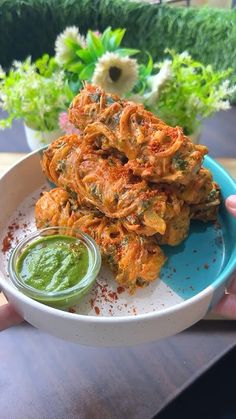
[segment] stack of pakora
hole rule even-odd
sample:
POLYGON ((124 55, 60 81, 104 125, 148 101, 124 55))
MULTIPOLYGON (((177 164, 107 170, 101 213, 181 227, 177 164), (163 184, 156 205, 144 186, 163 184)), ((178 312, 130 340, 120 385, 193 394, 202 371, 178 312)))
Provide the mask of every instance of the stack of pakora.
POLYGON ((107 93, 98 87, 87 85, 73 101, 69 110, 70 121, 80 130, 81 134, 66 135, 53 142, 44 153, 41 166, 46 175, 57 187, 42 196, 37 203, 35 212, 37 226, 41 228, 47 226, 71 226, 76 227, 90 234, 100 247, 103 256, 115 273, 117 282, 128 289, 130 293, 156 279, 165 260, 160 244, 177 245, 187 237, 191 218, 206 221, 215 220, 220 201, 218 185, 213 181, 210 171, 202 167, 203 157, 207 152, 207 147, 200 145, 194 145, 179 127, 170 127, 142 106, 107 93))

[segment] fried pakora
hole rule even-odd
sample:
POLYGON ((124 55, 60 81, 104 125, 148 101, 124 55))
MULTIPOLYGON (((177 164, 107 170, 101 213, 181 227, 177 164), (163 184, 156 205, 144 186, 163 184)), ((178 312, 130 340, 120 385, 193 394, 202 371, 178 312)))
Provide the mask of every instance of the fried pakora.
POLYGON ((103 257, 115 274, 117 282, 128 289, 131 295, 137 287, 143 287, 156 279, 165 260, 164 254, 154 239, 139 235, 135 233, 127 231, 120 221, 110 219, 106 217, 98 211, 82 207, 70 194, 61 188, 56 188, 42 194, 44 195, 36 202, 35 211, 36 224, 38 228, 43 228, 51 226, 70 227, 81 230, 91 236, 96 242, 100 248, 103 257))
MULTIPOLYGON (((127 230, 148 236, 158 233, 164 236, 168 223, 177 219, 183 212, 188 213, 188 208, 182 199, 177 198, 176 193, 164 185, 157 185, 149 186, 147 182, 136 176, 126 167, 122 165, 121 160, 101 150, 95 150, 81 138, 75 135, 65 136, 52 143, 45 152, 42 161, 42 167, 47 177, 58 186, 65 188, 76 194, 78 201, 87 206, 95 207, 108 217, 122 221, 127 230)), ((188 232, 189 222, 186 222, 185 238, 188 232)))
POLYGON ((143 105, 125 100, 121 100, 118 96, 106 93, 101 88, 91 85, 87 85, 74 99, 69 109, 69 120, 84 133, 86 143, 96 143, 100 149, 107 150, 113 148, 117 149, 127 157, 128 161, 127 166, 132 169, 133 173, 149 181, 160 183, 166 182, 169 183, 176 182, 186 185, 198 172, 201 166, 204 156, 207 152, 207 147, 193 144, 189 138, 183 134, 182 128, 178 127, 171 127, 166 124, 160 119, 144 108, 143 105))

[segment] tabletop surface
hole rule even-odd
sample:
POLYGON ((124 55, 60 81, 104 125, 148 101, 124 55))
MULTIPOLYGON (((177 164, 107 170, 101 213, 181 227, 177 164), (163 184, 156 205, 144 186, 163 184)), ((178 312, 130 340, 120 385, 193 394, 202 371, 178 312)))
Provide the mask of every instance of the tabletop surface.
MULTIPOLYGON (((217 320, 205 320, 177 335, 158 342, 128 347, 110 348, 92 348, 66 342, 46 334, 26 324, 1 332, 0 357, 0 418, 35 419, 74 419, 78 418, 83 419, 142 419, 151 418, 165 406, 185 388, 236 344, 235 321, 217 320)), ((0 153, 0 175, 24 154, 14 153, 0 153)), ((230 172, 233 176, 236 176, 236 159, 218 159, 230 172)), ((4 296, 0 297, 0 304, 5 303, 4 296)))
POLYGON ((235 322, 203 321, 188 330, 170 338, 157 342, 129 347, 111 348, 97 348, 85 347, 57 339, 35 329, 28 325, 23 325, 1 332, 0 359, 0 419, 129 419, 150 419, 163 407, 226 352, 235 345, 235 322))

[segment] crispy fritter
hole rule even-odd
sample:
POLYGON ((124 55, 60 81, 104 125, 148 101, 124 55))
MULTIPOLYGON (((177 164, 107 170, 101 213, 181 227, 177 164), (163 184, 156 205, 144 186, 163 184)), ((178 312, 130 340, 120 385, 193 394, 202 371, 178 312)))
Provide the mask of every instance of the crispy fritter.
POLYGON ((205 199, 202 199, 199 203, 190 205, 190 215, 191 219, 196 219, 205 222, 217 220, 217 218, 219 207, 221 200, 220 191, 219 187, 216 182, 212 182, 210 191, 208 193, 205 197, 205 199))
POLYGON ((36 224, 38 228, 43 228, 51 226, 72 227, 83 231, 91 236, 96 242, 100 248, 103 257, 107 262, 116 276, 116 281, 121 285, 127 288, 132 295, 137 287, 142 287, 157 279, 161 268, 165 261, 164 254, 153 238, 149 238, 127 231, 120 221, 109 219, 97 210, 93 210, 80 206, 76 200, 61 188, 56 188, 46 193, 36 202, 35 211, 36 224))
POLYGON ((115 273, 117 282, 129 289, 132 294, 138 286, 145 286, 157 277, 165 258, 158 244, 177 245, 187 237, 191 218, 209 222, 216 219, 220 201, 219 187, 213 180, 210 171, 202 167, 203 157, 208 152, 205 146, 193 144, 180 127, 171 127, 140 105, 106 93, 99 87, 87 85, 73 101, 69 110, 70 121, 83 132, 80 136, 75 134, 62 137, 52 143, 44 153, 42 161, 42 168, 48 178, 59 187, 43 195, 36 204, 35 214, 38 227, 53 226, 69 226, 77 228, 91 235, 100 247, 103 256, 115 273))
POLYGON ((75 98, 72 103, 69 110, 69 115, 70 121, 84 133, 86 143, 96 143, 100 149, 107 150, 113 148, 117 149, 125 155, 129 160, 127 164, 128 168, 132 169, 133 173, 147 180, 158 183, 161 182, 187 184, 198 172, 201 166, 204 155, 207 153, 207 147, 200 145, 194 145, 189 138, 184 135, 181 127, 170 127, 157 117, 150 112, 144 109, 143 105, 120 99, 117 95, 106 94, 101 88, 91 85, 87 85, 75 98))
MULTIPOLYGON (((183 211, 189 214, 189 209, 184 203, 183 199, 179 199, 174 191, 170 190, 168 185, 148 185, 147 182, 138 177, 134 176, 130 170, 123 166, 119 159, 101 150, 94 150, 91 145, 87 145, 84 140, 76 135, 65 136, 52 143, 44 153, 42 164, 43 169, 48 178, 57 185, 73 192, 77 194, 78 201, 87 206, 95 207, 108 217, 120 219, 127 230, 142 234, 149 236, 157 233, 164 235, 167 228, 167 224, 172 221, 176 226, 176 221, 183 211)), ((188 232, 189 223, 185 223, 186 227, 185 236, 188 232)))

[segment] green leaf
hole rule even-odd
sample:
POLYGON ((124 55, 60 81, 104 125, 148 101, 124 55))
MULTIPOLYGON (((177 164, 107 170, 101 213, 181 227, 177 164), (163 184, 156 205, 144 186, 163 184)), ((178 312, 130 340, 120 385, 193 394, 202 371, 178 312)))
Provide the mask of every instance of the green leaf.
POLYGON ((79 77, 81 81, 84 80, 89 80, 91 79, 95 68, 95 64, 93 63, 91 63, 84 67, 82 71, 80 72, 79 77))
POLYGON ((68 71, 72 72, 73 73, 80 73, 83 68, 84 68, 84 64, 80 62, 76 62, 78 63, 68 64, 67 67, 68 71))
POLYGON ((145 64, 141 64, 139 67, 139 73, 141 78, 146 78, 151 75, 153 68, 153 60, 151 55, 147 52, 148 58, 149 56, 148 62, 145 66, 145 64))
POLYGON ((91 52, 92 55, 96 58, 102 56, 105 51, 104 47, 100 38, 93 33, 90 29, 87 34, 87 38, 86 39, 88 47, 88 48, 91 52))
POLYGON ((119 28, 113 31, 112 31, 109 42, 109 47, 111 51, 113 51, 119 47, 124 36, 126 31, 126 29, 119 28))
MULTIPOLYGON (((55 65, 54 59, 51 59, 47 54, 34 64, 28 59, 21 63, 19 62, 12 67, 4 81, 0 83, 1 107, 8 112, 8 117, 6 123, 9 127, 13 119, 22 119, 32 127, 39 130, 50 130, 55 128, 58 123, 58 114, 68 107, 70 95, 68 97, 68 91, 65 87, 65 74, 62 70, 58 71, 58 67, 52 72, 55 65)), ((3 121, 0 125, 4 125, 3 121)))
POLYGON ((71 39, 67 38, 66 40, 65 38, 65 43, 67 46, 68 47, 76 51, 77 50, 81 48, 81 45, 77 42, 76 42, 71 39))
POLYGON ((37 59, 35 63, 36 67, 38 70, 40 75, 41 75, 44 77, 50 77, 53 73, 55 71, 58 69, 58 65, 56 62, 54 57, 52 57, 50 58, 48 54, 44 54, 41 58, 37 59))
POLYGON ((88 64, 94 61, 94 57, 90 50, 87 48, 83 49, 81 49, 77 51, 76 50, 76 54, 84 63, 88 64))
MULTIPOLYGON (((75 92, 71 89, 69 84, 69 80, 66 80, 65 83, 65 92, 67 96, 69 102, 71 102, 74 96, 74 93, 76 93, 79 91, 80 87, 80 85, 77 91, 75 92)), ((79 84, 81 84, 79 79, 79 82, 76 87, 78 87, 79 84)))
POLYGON ((111 36, 111 31, 112 33, 111 27, 108 27, 103 33, 101 37, 101 41, 103 45, 105 50, 108 50, 109 41, 111 36))
POLYGON ((139 53, 141 51, 137 49, 127 48, 118 48, 117 50, 116 48, 116 53, 120 55, 122 57, 135 55, 139 53))
POLYGON ((68 86, 70 90, 73 94, 73 96, 77 94, 81 88, 82 86, 82 84, 78 76, 77 78, 73 77, 73 78, 69 79, 68 82, 68 86))
POLYGON ((147 52, 149 58, 146 68, 147 75, 150 75, 152 73, 153 67, 153 60, 151 55, 147 52))

